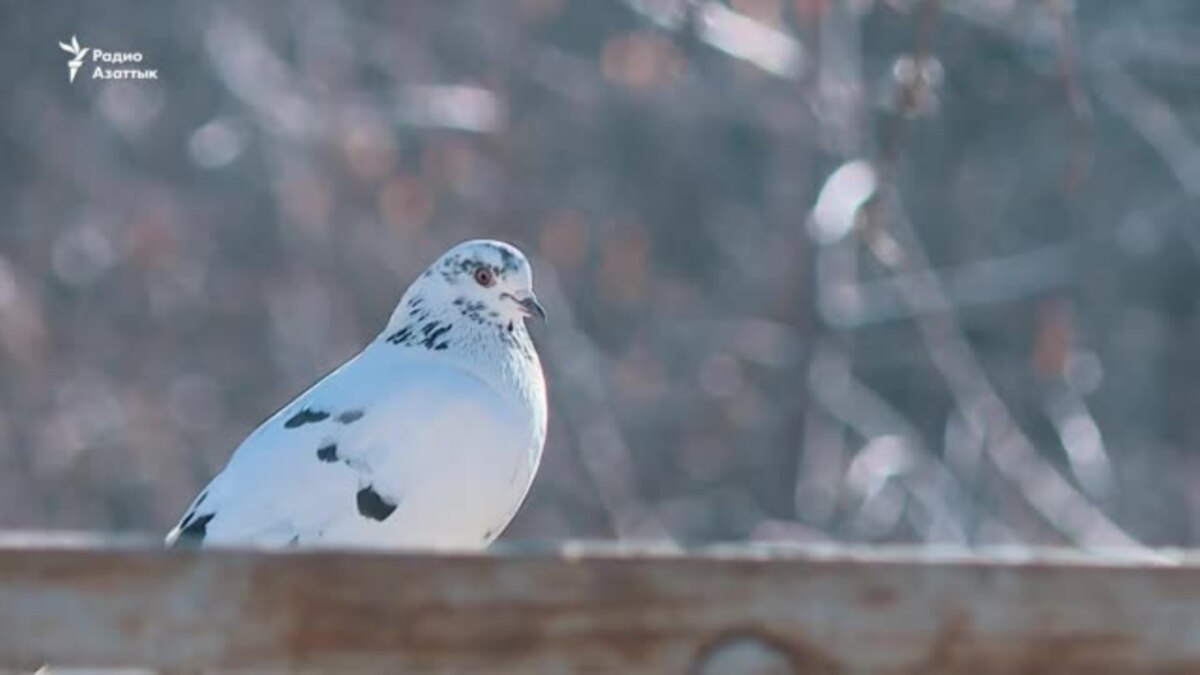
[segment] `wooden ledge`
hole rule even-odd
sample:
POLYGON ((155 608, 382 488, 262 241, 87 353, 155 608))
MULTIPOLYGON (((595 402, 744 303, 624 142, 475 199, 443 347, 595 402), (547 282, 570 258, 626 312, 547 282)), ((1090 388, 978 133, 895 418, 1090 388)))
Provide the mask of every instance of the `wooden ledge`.
POLYGON ((138 666, 162 669, 256 669, 339 672, 868 673, 1200 673, 1200 566, 1191 555, 1164 552, 1102 557, 1062 551, 1000 551, 977 553, 943 550, 746 547, 721 547, 685 552, 658 546, 580 544, 484 554, 442 553, 387 554, 346 552, 164 551, 137 539, 101 546, 98 539, 0 535, 0 668, 55 666, 138 666))

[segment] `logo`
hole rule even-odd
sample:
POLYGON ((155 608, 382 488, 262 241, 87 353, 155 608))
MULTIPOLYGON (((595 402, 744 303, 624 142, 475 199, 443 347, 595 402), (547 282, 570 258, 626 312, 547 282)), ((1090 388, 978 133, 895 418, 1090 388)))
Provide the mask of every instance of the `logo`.
MULTIPOLYGON (((90 51, 92 63, 111 64, 142 63, 144 58, 142 52, 127 52, 107 51, 93 47, 81 47, 76 36, 72 35, 70 43, 58 42, 60 49, 74 56, 67 62, 69 83, 73 83, 77 74, 84 66, 85 59, 90 51)), ((91 74, 91 79, 109 80, 114 79, 158 79, 158 69, 126 68, 112 68, 97 64, 91 74)))
POLYGON ((75 56, 68 63, 69 75, 69 82, 73 83, 77 73, 83 64, 83 59, 90 48, 81 48, 75 35, 73 35, 70 44, 59 42, 60 48, 75 56))

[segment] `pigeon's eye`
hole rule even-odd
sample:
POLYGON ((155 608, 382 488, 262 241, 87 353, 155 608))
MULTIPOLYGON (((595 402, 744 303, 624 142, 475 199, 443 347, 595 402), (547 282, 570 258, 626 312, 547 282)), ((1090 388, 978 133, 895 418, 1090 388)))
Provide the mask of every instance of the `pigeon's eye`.
POLYGON ((482 287, 491 287, 495 282, 495 278, 494 274, 490 268, 484 266, 480 266, 475 271, 473 275, 475 281, 482 287))

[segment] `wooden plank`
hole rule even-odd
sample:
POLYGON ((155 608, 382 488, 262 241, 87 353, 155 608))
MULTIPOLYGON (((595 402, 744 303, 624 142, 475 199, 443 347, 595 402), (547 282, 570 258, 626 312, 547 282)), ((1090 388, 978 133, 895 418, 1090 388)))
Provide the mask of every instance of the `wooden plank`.
POLYGON ((88 548, 38 545, 0 547, 0 667, 76 666, 408 672, 817 673, 1200 673, 1200 565, 1103 561, 1080 557, 1033 559, 856 552, 708 552, 687 555, 642 551, 472 555, 157 551, 146 548, 88 548))

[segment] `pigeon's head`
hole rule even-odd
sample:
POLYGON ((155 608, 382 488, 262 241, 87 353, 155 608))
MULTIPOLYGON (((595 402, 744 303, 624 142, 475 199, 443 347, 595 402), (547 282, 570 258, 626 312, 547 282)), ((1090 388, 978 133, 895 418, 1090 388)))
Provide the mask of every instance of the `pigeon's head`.
POLYGON ((472 321, 504 324, 526 317, 545 319, 545 312, 533 292, 531 268, 524 254, 513 245, 493 240, 472 240, 457 245, 441 256, 413 285, 410 302, 417 298, 424 298, 428 302, 451 305, 472 321))

